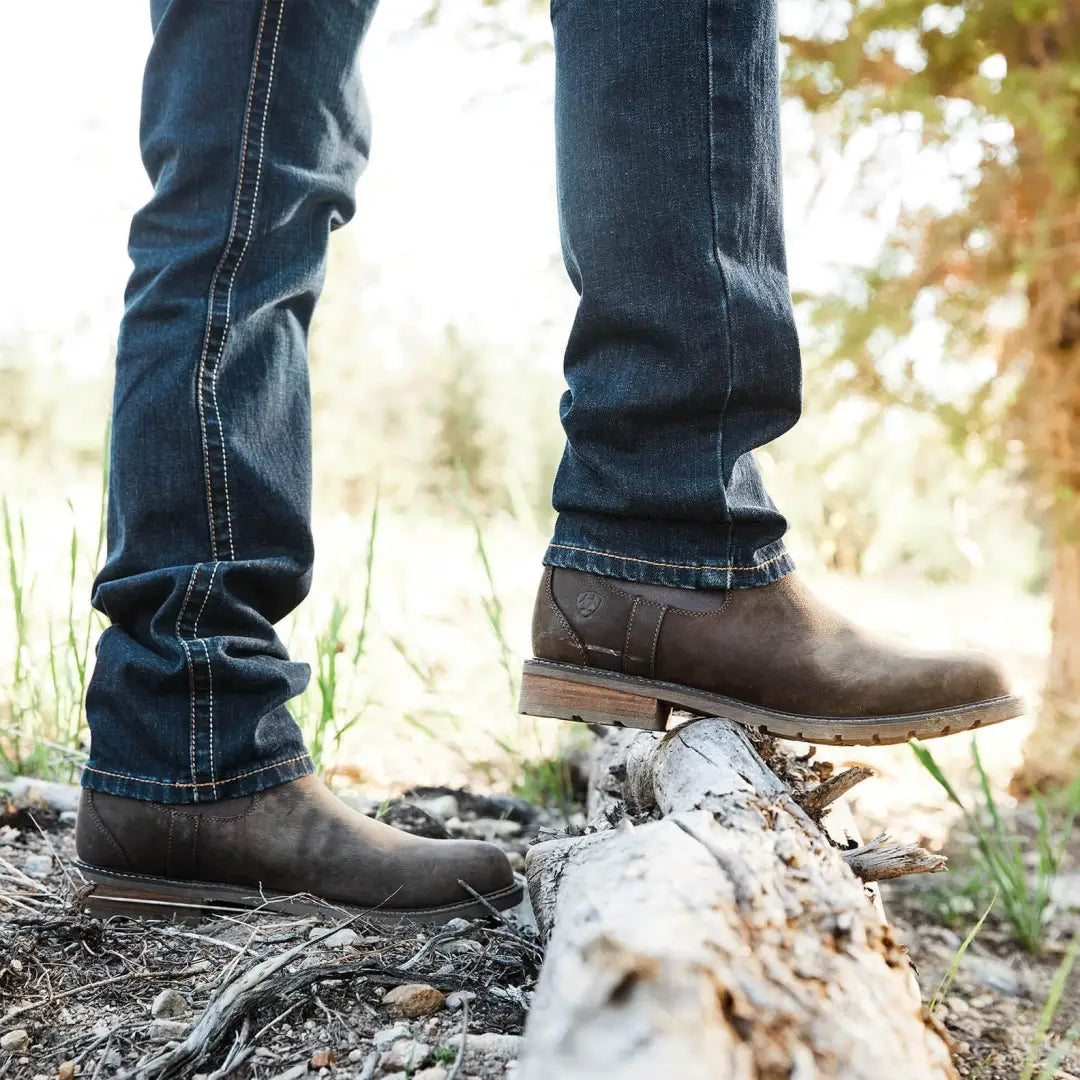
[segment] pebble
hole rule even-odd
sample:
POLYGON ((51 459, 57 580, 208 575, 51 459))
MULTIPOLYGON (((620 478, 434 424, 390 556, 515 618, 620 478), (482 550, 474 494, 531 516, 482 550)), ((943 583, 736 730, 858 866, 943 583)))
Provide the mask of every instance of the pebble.
POLYGON ((172 1019, 187 1016, 191 1010, 188 1001, 175 989, 168 988, 163 990, 155 997, 151 1006, 151 1015, 157 1019, 172 1019))
POLYGON ((58 1066, 57 1076, 58 1080, 73 1080, 79 1071, 79 1067, 74 1060, 66 1060, 58 1066))
POLYGON ((456 1010, 462 1008, 465 1003, 470 1003, 475 1000, 477 995, 471 991, 455 991, 446 996, 446 1004, 449 1009, 456 1010))
POLYGON ((409 1028, 403 1024, 397 1024, 390 1028, 383 1029, 375 1033, 372 1040, 376 1049, 380 1050, 389 1046, 397 1040, 410 1034, 409 1028))
MULTIPOLYGON (((319 943, 322 947, 331 949, 351 946, 357 942, 359 935, 351 929, 344 928, 334 933, 330 934, 319 943)), ((308 936, 308 940, 313 940, 326 933, 326 927, 313 927, 308 936)))
POLYGON ((52 872, 52 857, 46 854, 33 854, 26 857, 23 867, 23 871, 28 877, 40 879, 46 878, 52 872))
POLYGON ((77 812, 73 810, 64 810, 59 816, 59 821, 61 825, 71 826, 75 825, 77 820, 77 812))
POLYGON ((0 1037, 0 1049, 14 1053, 19 1052, 27 1048, 29 1044, 29 1037, 28 1032, 24 1029, 13 1029, 0 1037))
MULTIPOLYGON (((504 1062, 518 1055, 521 1040, 521 1036, 496 1033, 468 1034, 465 1050, 466 1057, 475 1056, 497 1059, 504 1062)), ((462 1036, 460 1032, 447 1039, 448 1045, 456 1048, 461 1044, 462 1036)))
POLYGON ((440 1065, 435 1065, 417 1072, 413 1074, 412 1080, 446 1080, 447 1072, 444 1066, 440 1065))
POLYGON ((425 1064, 431 1055, 431 1048, 428 1044, 409 1038, 403 1038, 398 1040, 387 1050, 381 1055, 380 1066, 384 1069, 405 1069, 407 1072, 425 1064))
POLYGON ((443 993, 430 985, 417 983, 398 986, 390 990, 383 998, 383 1004, 403 1016, 411 1018, 430 1015, 444 1007, 445 997, 443 993))
POLYGON ((152 1021, 147 1030, 147 1036, 150 1041, 165 1041, 176 1040, 184 1038, 190 1029, 190 1024, 181 1021, 166 1019, 157 1019, 152 1021))
POLYGON ((426 798, 413 798, 409 800, 428 814, 445 820, 459 817, 460 811, 457 799, 451 794, 426 798))
POLYGON ((518 852, 512 851, 507 853, 507 858, 512 869, 517 872, 523 872, 525 868, 525 856, 518 852))
POLYGON ((505 839, 515 838, 521 834, 522 830, 521 823, 507 819, 495 819, 481 818, 469 823, 470 830, 489 840, 494 838, 505 839))
POLYGON ((314 1051, 311 1057, 310 1062, 311 1067, 317 1069, 321 1069, 329 1067, 333 1060, 333 1052, 328 1048, 321 1048, 314 1051))

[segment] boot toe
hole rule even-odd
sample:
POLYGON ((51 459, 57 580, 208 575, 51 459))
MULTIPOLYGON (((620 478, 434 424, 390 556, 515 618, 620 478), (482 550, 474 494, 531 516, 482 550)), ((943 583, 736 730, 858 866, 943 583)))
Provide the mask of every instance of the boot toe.
POLYGON ((954 656, 946 666, 943 681, 943 707, 978 703, 1008 696, 1012 693, 1010 682, 1001 664, 993 658, 978 653, 954 656))
POLYGON ((514 874, 506 854, 495 844, 479 841, 463 841, 464 847, 460 854, 460 880, 481 895, 491 894, 510 887, 514 884, 514 874))

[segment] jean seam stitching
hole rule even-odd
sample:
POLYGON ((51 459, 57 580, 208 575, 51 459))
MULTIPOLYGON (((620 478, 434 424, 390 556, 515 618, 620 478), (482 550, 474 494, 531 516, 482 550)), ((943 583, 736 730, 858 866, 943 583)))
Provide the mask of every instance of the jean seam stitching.
MULTIPOLYGON (((266 134, 284 6, 284 0, 279 0, 265 92, 262 99, 259 138, 259 150, 252 196, 251 208, 247 216, 247 230, 242 247, 230 274, 226 294, 225 321, 211 382, 215 412, 218 412, 218 377, 231 323, 231 301, 236 278, 247 252, 253 234, 258 205, 265 150, 266 134)), ((221 439, 221 453, 227 529, 230 559, 235 559, 235 553, 229 491, 224 431, 218 414, 218 426, 221 439)), ((256 49, 256 63, 253 70, 249 108, 249 117, 254 94, 258 63, 262 49, 262 25, 256 49)), ((264 22, 268 3, 263 10, 264 22)), ((242 181, 238 186, 238 197, 241 186, 242 181)), ((244 153, 246 157, 246 138, 244 153)))
MULTIPOLYGON (((193 783, 174 781, 164 781, 105 770, 86 765, 84 771, 96 774, 138 783, 143 783, 175 788, 196 788, 213 786, 208 782, 199 782, 193 783)), ((276 762, 223 779, 216 781, 221 786, 273 769, 283 767, 305 761, 310 761, 310 754, 305 753, 291 758, 276 762)))
POLYGON ((175 634, 185 654, 189 683, 190 718, 189 749, 191 779, 194 786, 197 782, 195 755, 196 733, 196 698, 194 665, 189 646, 183 635, 181 625, 191 597, 201 564, 197 564, 192 568, 192 572, 184 598, 178 611, 175 627, 175 634))
POLYGON ((789 553, 785 550, 770 558, 752 566, 717 566, 680 564, 621 555, 573 545, 551 542, 548 546, 552 549, 575 551, 618 560, 679 570, 722 572, 750 572, 759 570, 779 561, 789 558, 789 553))
MULTIPOLYGON (((215 307, 218 283, 235 240, 240 214, 240 201, 244 186, 251 119, 254 106, 255 90, 269 2, 263 4, 257 33, 245 112, 236 186, 228 236, 211 278, 208 300, 206 325, 198 372, 198 407, 202 439, 212 557, 216 560, 218 556, 213 494, 213 483, 205 405, 206 370, 209 359, 211 336, 215 321, 215 307)), ((217 413, 216 378, 211 383, 214 399, 215 414, 217 413)), ((224 337, 217 351, 219 359, 224 345, 224 337)), ((218 413, 218 428, 223 440, 220 418, 218 413)), ((235 279, 235 265, 230 278, 235 279)))
MULTIPOLYGON (((712 0, 706 0, 706 39, 708 98, 706 117, 709 155, 708 160, 708 179, 712 232, 711 252, 719 277, 724 304, 724 318, 727 334, 727 351, 728 375, 726 391, 717 422, 718 432, 717 436, 721 484, 726 485, 724 423, 731 396, 734 373, 734 341, 731 317, 731 300, 729 287, 719 256, 719 229, 718 210, 715 191, 715 147, 714 136, 715 76, 713 52, 714 19, 712 0)), ((727 587, 731 585, 730 574, 735 568, 730 565, 733 561, 734 526, 725 494, 724 504, 728 531, 726 560, 729 565, 725 570, 728 574, 727 587)))

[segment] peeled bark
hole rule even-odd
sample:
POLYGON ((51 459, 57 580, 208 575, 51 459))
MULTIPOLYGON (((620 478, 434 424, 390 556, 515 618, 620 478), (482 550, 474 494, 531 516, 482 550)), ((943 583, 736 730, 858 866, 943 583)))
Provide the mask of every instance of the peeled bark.
POLYGON ((923 1011, 909 961, 843 856, 760 757, 741 728, 724 720, 703 718, 665 735, 606 732, 597 745, 590 787, 589 816, 601 832, 540 843, 529 850, 527 870, 538 921, 552 936, 530 1015, 518 1074, 521 1080, 665 1080, 779 1080, 785 1078, 863 1080, 951 1080, 956 1077, 946 1045, 923 1011))

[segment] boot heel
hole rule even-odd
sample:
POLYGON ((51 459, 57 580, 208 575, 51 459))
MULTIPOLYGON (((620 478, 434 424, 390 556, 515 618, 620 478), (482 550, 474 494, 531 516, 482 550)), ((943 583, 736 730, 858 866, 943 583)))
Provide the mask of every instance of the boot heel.
POLYGON ((527 715, 550 717, 586 723, 638 728, 648 730, 665 730, 671 707, 654 698, 548 676, 527 673, 523 675, 518 712, 527 715))

